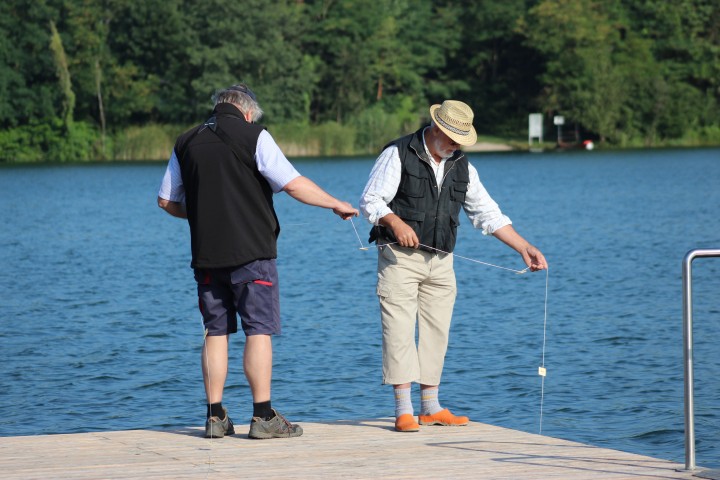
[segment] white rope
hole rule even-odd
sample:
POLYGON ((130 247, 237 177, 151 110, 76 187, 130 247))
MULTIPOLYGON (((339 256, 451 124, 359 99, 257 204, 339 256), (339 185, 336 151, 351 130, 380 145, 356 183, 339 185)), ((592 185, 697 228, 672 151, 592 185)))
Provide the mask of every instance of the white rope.
POLYGON ((368 247, 364 247, 361 239, 352 219, 352 217, 350 217, 351 224, 355 233, 360 244, 360 250, 367 250, 370 248, 368 247))
MULTIPOLYGON (((517 274, 525 274, 530 268, 529 266, 522 270, 518 270, 501 266, 466 257, 458 255, 454 253, 448 252, 423 244, 418 244, 427 249, 433 250, 440 253, 451 254, 459 258, 472 262, 488 266, 513 272, 517 274)), ((350 219, 353 229, 360 244, 360 250, 368 251, 370 247, 364 246, 357 230, 351 217, 350 219)), ((396 244, 399 242, 393 242, 381 245, 376 245, 377 248, 396 244)))
POLYGON ((542 433, 543 410, 544 400, 544 385, 546 374, 545 361, 546 341, 547 319, 548 288, 549 278, 549 267, 546 271, 545 296, 544 301, 544 311, 543 332, 542 355, 541 365, 539 368, 539 374, 542 378, 541 383, 541 396, 540 409, 539 432, 540 436, 542 433))
MULTIPOLYGON (((456 257, 469 261, 481 264, 504 270, 511 271, 517 274, 523 274, 527 272, 530 267, 526 267, 526 268, 522 270, 518 270, 510 268, 500 266, 470 258, 462 256, 452 253, 456 257)), ((425 247, 425 248, 434 250, 440 253, 451 254, 448 252, 432 247, 422 244, 418 244, 421 246, 425 247)))
MULTIPOLYGON (((542 354, 541 365, 538 369, 538 374, 542 377, 541 384, 540 418, 539 421, 539 434, 542 434, 543 409, 544 403, 544 384, 547 371, 545 367, 546 336, 547 324, 547 310, 548 296, 549 274, 549 268, 546 268, 546 276, 544 302, 543 340, 542 347, 542 354)), ((452 254, 459 258, 472 262, 504 270, 511 271, 517 274, 525 274, 530 268, 529 266, 522 270, 518 270, 493 264, 462 256, 452 253, 452 254)), ((350 220, 360 245, 360 250, 367 250, 370 248, 364 246, 352 219, 350 220)), ((451 253, 432 247, 420 243, 420 246, 436 251, 440 253, 451 254, 451 253)), ((397 241, 382 245, 376 245, 377 248, 397 244, 397 241)))

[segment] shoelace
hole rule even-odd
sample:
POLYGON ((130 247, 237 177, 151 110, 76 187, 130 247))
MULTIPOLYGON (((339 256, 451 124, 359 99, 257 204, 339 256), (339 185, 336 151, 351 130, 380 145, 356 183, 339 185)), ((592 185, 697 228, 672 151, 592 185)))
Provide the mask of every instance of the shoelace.
POLYGON ((293 426, 283 415, 277 412, 276 413, 277 417, 285 424, 285 430, 289 430, 288 431, 292 430, 293 426))

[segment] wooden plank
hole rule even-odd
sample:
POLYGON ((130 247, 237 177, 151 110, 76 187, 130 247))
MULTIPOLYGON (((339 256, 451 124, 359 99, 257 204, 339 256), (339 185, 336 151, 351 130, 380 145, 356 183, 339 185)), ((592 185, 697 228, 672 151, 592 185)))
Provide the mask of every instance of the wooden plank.
POLYGON ((473 422, 466 427, 448 427, 426 426, 416 433, 394 432, 392 419, 302 423, 305 432, 302 437, 289 439, 252 440, 247 437, 248 425, 235 425, 240 434, 220 439, 204 439, 200 427, 168 431, 124 431, 0 438, 0 476, 5 479, 47 479, 51 478, 102 479, 148 478, 155 479, 187 479, 210 478, 216 475, 232 478, 341 478, 373 479, 389 477, 396 479, 451 478, 526 479, 692 479, 692 473, 684 471, 681 464, 473 422))

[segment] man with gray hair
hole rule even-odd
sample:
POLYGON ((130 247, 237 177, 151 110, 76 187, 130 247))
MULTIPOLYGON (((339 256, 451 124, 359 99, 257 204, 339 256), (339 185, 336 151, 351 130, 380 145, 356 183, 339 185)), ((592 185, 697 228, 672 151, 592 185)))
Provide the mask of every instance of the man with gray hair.
POLYGON ((234 426, 222 404, 222 397, 228 369, 228 346, 230 334, 236 333, 238 314, 246 339, 242 365, 253 396, 253 416, 248 437, 259 439, 300 436, 303 428, 289 422, 271 406, 272 343, 271 335, 280 334, 278 275, 276 265, 279 224, 273 205, 273 194, 283 191, 302 203, 329 209, 346 221, 359 212, 348 203, 334 198, 306 177, 301 176, 283 154, 270 134, 261 126, 255 124, 263 113, 253 92, 245 84, 238 84, 216 93, 213 114, 206 122, 178 136, 158 196, 158 205, 172 216, 188 219, 191 236, 192 266, 197 284, 199 304, 205 328, 205 340, 202 352, 202 369, 207 399, 207 415, 205 436, 211 438, 234 434, 234 426))

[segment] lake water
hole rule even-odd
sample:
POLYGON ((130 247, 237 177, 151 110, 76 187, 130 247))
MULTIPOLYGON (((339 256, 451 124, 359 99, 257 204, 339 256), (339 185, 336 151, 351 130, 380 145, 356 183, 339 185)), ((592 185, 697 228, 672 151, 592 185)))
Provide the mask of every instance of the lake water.
MULTIPOLYGON (((0 436, 130 429, 156 429, 203 425, 206 409, 199 368, 202 331, 189 262, 189 236, 186 222, 166 216, 154 203, 165 163, 0 167, 0 352, 0 436)), ((549 262, 542 434, 684 462, 682 310, 681 260, 691 248, 720 248, 720 149, 470 155, 486 186, 523 235, 542 249, 549 262)), ((351 225, 324 210, 302 205, 282 194, 275 197, 282 230, 279 246, 283 335, 275 338, 273 404, 295 422, 386 417, 394 413, 391 387, 381 385, 379 312, 374 292, 376 252, 362 251, 351 225)), ((457 258, 456 267, 459 290, 441 391, 443 405, 474 420, 536 433, 540 428, 541 380, 536 371, 542 360, 546 273, 520 275, 457 258)), ((697 464, 720 467, 720 258, 694 261, 695 369, 697 464)), ((296 160, 297 169, 335 195, 356 204, 374 159, 296 160)), ((464 218, 456 254, 510 268, 523 269, 519 256, 496 240, 472 229, 464 218)), ((234 336, 225 402, 237 424, 249 422, 251 403, 241 364, 243 336, 234 336)), ((365 244, 368 224, 355 218, 365 244)))

